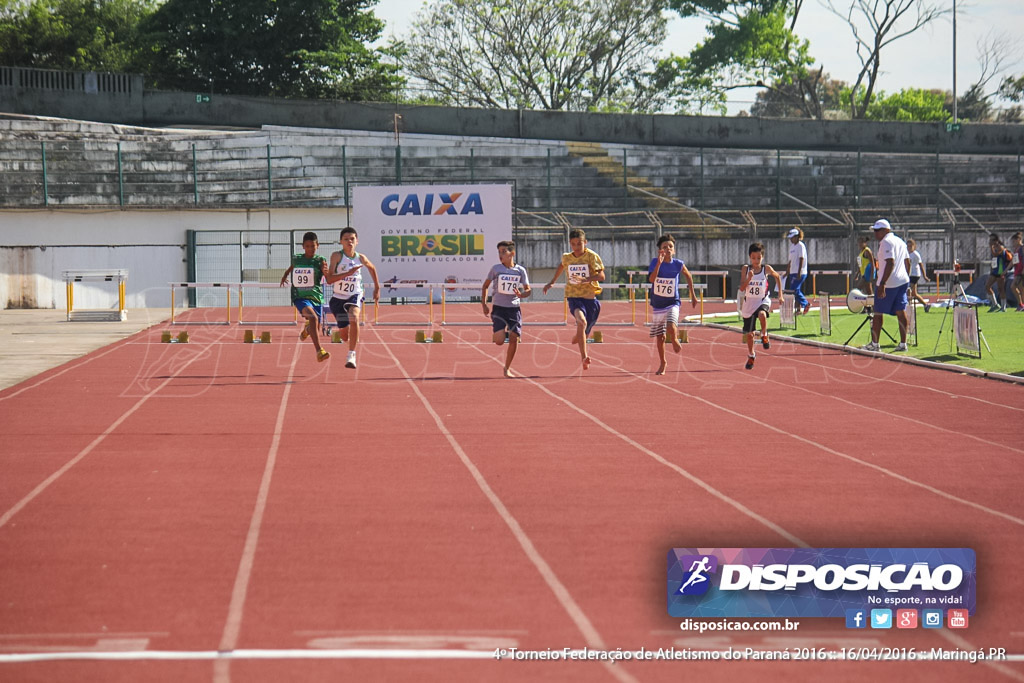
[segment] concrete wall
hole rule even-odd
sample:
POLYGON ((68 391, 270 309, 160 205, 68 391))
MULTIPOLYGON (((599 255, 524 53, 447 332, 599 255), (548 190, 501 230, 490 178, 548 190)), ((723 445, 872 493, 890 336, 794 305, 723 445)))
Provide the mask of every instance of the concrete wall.
MULTIPOLYGON (((66 300, 63 270, 128 269, 127 304, 130 308, 167 307, 170 303, 169 281, 187 281, 186 230, 263 232, 268 231, 313 230, 321 233, 322 243, 333 242, 348 219, 344 209, 299 209, 277 208, 268 210, 115 210, 71 211, 64 210, 0 211, 0 274, 0 304, 5 308, 65 308, 66 300)), ((729 290, 735 288, 737 271, 747 260, 748 235, 727 239, 681 240, 676 249, 691 269, 730 270, 729 290)), ((645 268, 656 251, 653 237, 634 239, 594 238, 589 245, 602 256, 607 267, 645 268)), ((547 279, 567 248, 563 238, 545 240, 519 241, 518 260, 530 269, 535 284, 547 279)), ((851 265, 854 246, 850 237, 808 239, 809 261, 812 269, 845 269, 851 265)), ((114 308, 117 290, 111 285, 83 283, 75 287, 75 308, 114 308)), ((918 236, 919 247, 930 268, 944 267, 947 245, 940 235, 918 236)), ((986 254, 987 236, 980 232, 961 235, 961 258, 966 262, 986 254)), ((789 243, 781 239, 765 240, 769 263, 784 268, 789 243)), ((176 290, 175 307, 185 306, 186 291, 176 290)), ((818 287, 838 291, 838 280, 818 287)), ((224 280, 237 282, 241 274, 224 280)))
POLYGON ((947 132, 943 123, 913 123, 846 121, 808 121, 738 117, 606 114, 483 109, 328 101, 285 100, 213 94, 204 100, 195 93, 141 91, 141 76, 99 75, 129 79, 131 87, 88 90, 75 84, 83 79, 38 76, 54 73, 75 76, 75 72, 46 72, 0 66, 0 111, 147 126, 184 125, 255 127, 270 124, 294 126, 385 131, 393 131, 396 113, 401 115, 401 131, 417 133, 722 148, 878 151, 883 152, 1017 154, 1024 149, 1024 126, 964 123, 958 132, 947 132))

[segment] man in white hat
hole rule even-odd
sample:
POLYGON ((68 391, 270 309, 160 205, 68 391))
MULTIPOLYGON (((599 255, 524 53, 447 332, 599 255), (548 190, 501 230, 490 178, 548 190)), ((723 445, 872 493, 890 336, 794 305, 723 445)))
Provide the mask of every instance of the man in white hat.
POLYGON ((910 279, 907 267, 909 257, 907 244, 892 232, 888 220, 882 219, 875 222, 872 227, 876 238, 879 242, 877 250, 878 266, 872 324, 872 341, 861 348, 871 351, 880 351, 879 339, 883 324, 883 315, 896 315, 899 325, 900 343, 895 347, 894 351, 906 351, 907 321, 905 310, 908 302, 907 295, 910 279))
POLYGON ((803 243, 803 231, 799 228, 795 227, 788 231, 786 236, 790 243, 788 252, 789 260, 787 268, 782 277, 785 282, 785 289, 794 292, 796 310, 796 314, 807 314, 810 304, 801 290, 808 274, 807 246, 803 243))

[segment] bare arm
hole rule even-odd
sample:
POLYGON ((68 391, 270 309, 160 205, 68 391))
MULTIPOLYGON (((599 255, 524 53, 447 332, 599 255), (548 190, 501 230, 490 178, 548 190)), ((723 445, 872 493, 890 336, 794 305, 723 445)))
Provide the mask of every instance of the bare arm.
POLYGON ((363 265, 369 273, 374 283, 374 294, 373 298, 375 303, 379 302, 380 292, 380 283, 377 271, 375 267, 369 259, 362 255, 361 256, 361 261, 363 265))
POLYGON ((564 270, 564 266, 560 262, 554 274, 549 283, 545 285, 542 291, 546 294, 560 276, 564 270))
POLYGON ((285 286, 291 273, 293 269, 293 266, 289 266, 284 273, 281 280, 280 285, 285 286))
POLYGON ((481 295, 481 301, 484 315, 486 316, 490 315, 490 310, 487 303, 488 297, 488 293, 491 283, 491 279, 486 279, 482 286, 481 295))
POLYGON ((682 268, 681 274, 686 278, 690 294, 691 305, 696 308, 697 304, 697 300, 692 278, 692 276, 685 264, 682 268))

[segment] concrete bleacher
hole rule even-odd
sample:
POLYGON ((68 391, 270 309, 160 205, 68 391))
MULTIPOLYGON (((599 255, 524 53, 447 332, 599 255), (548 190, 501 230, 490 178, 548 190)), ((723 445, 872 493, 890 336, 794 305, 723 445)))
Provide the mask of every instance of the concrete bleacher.
POLYGON ((822 224, 845 222, 838 213, 863 207, 937 214, 942 207, 973 207, 979 211, 1024 205, 1021 157, 1004 155, 942 155, 692 148, 396 133, 392 131, 348 131, 270 126, 257 130, 156 129, 25 116, 0 119, 0 207, 75 206, 247 206, 279 203, 294 206, 345 206, 352 186, 365 183, 514 182, 516 207, 523 211, 609 214, 623 212, 671 212, 670 224, 743 223, 742 211, 775 211, 768 224, 802 223, 811 208, 832 213, 822 224), (700 212, 736 216, 721 220, 709 219, 700 212))

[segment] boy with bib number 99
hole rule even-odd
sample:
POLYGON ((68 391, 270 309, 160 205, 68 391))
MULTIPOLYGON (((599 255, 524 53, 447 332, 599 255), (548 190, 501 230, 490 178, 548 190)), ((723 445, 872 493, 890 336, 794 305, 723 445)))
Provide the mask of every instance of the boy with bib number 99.
POLYGON ((508 340, 504 369, 504 377, 513 377, 510 367, 515 354, 522 331, 520 300, 529 296, 532 292, 527 272, 524 267, 515 263, 515 243, 511 241, 500 241, 497 246, 500 262, 491 268, 481 290, 481 300, 484 316, 491 316, 494 343, 500 346, 505 344, 506 332, 508 340), (489 308, 487 303, 488 291, 493 282, 492 302, 493 307, 489 308))
POLYGON ((597 296, 603 291, 599 283, 605 281, 605 270, 601 258, 586 246, 587 242, 585 231, 577 228, 569 232, 569 244, 571 251, 563 254, 561 261, 550 281, 542 290, 546 294, 563 272, 567 272, 567 282, 565 292, 569 312, 574 318, 576 325, 576 332, 571 342, 579 347, 583 370, 588 370, 591 362, 587 349, 586 342, 600 314, 601 306, 597 296))
POLYGON ((356 368, 356 348, 359 338, 359 328, 361 307, 364 299, 362 269, 368 271, 373 281, 374 287, 373 299, 375 304, 379 303, 380 285, 377 272, 374 266, 366 256, 355 251, 358 241, 357 231, 350 226, 341 230, 340 239, 342 250, 331 255, 326 282, 333 285, 333 294, 329 303, 330 309, 336 320, 341 340, 348 342, 349 346, 345 367, 352 369, 356 368))
POLYGON ((667 365, 665 348, 666 334, 671 341, 674 352, 679 353, 681 349, 677 329, 680 302, 679 291, 679 280, 681 273, 687 281, 692 307, 696 307, 697 303, 691 275, 683 261, 675 258, 675 241, 671 234, 663 234, 657 241, 658 253, 649 266, 649 282, 652 286, 650 302, 652 309, 652 325, 649 336, 654 338, 659 356, 660 363, 657 375, 664 375, 667 365))
POLYGON ((322 304, 322 289, 320 285, 321 276, 327 276, 327 262, 325 258, 316 254, 319 245, 316 233, 306 232, 303 236, 303 253, 292 255, 291 264, 281 279, 281 287, 291 280, 291 298, 294 306, 306 320, 306 324, 300 336, 301 341, 310 336, 317 353, 317 359, 320 363, 330 357, 329 353, 321 347, 318 334, 320 322, 317 312, 322 304))
POLYGON ((770 349, 770 342, 767 330, 767 317, 770 313, 771 306, 769 277, 774 277, 780 302, 783 293, 781 277, 772 267, 764 262, 764 245, 759 242, 750 245, 748 250, 750 263, 742 267, 740 279, 740 290, 743 296, 741 315, 743 319, 743 336, 748 348, 748 357, 745 367, 748 371, 753 368, 755 360, 754 345, 754 328, 760 323, 763 349, 770 349))

